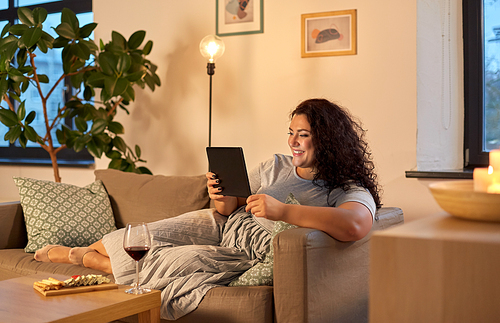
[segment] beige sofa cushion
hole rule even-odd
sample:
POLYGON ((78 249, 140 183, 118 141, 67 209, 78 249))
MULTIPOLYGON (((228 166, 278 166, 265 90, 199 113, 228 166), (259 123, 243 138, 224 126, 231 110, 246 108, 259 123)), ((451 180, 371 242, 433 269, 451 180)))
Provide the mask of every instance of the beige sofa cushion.
POLYGON ((111 169, 95 170, 96 180, 101 180, 109 196, 113 210, 117 227, 122 228, 129 222, 134 222, 138 221, 151 222, 179 215, 188 212, 209 207, 209 199, 206 184, 206 175, 190 176, 171 176, 128 173, 111 169))

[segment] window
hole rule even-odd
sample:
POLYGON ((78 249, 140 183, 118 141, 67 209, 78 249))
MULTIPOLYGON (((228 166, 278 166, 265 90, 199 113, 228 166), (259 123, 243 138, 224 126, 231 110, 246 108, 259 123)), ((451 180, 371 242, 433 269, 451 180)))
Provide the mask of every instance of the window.
MULTIPOLYGON (((48 27, 57 26, 60 22, 60 13, 63 8, 68 8, 76 13, 81 26, 93 21, 92 0, 0 0, 0 30, 8 23, 15 24, 17 17, 17 7, 28 7, 32 10, 36 7, 44 7, 48 12, 47 20, 44 24, 44 30, 55 38, 57 37, 53 29, 48 27)), ((50 158, 47 152, 36 143, 28 142, 27 148, 23 148, 17 143, 11 144, 3 139, 8 129, 0 123, 0 163, 29 164, 50 164, 50 158)), ((45 84, 44 94, 51 87, 62 74, 61 49, 51 50, 46 54, 40 52, 37 56, 37 68, 40 73, 47 75, 51 83, 45 84)), ((62 149, 57 156, 59 165, 76 165, 93 163, 94 159, 86 150, 77 153, 70 149, 62 149)), ((49 100, 49 114, 55 115, 59 106, 62 106, 69 96, 65 91, 65 84, 61 83, 49 100)), ((27 114, 32 109, 41 109, 40 99, 35 88, 32 86, 22 95, 21 99, 26 101, 27 114)), ((36 129, 45 126, 41 111, 37 111, 37 119, 30 124, 36 129)), ((71 124, 66 124, 71 127, 71 124)))
POLYGON ((500 0, 463 0, 463 26, 464 48, 464 93, 465 103, 464 146, 464 158, 466 167, 472 167, 488 165, 488 152, 492 149, 500 148, 500 0))

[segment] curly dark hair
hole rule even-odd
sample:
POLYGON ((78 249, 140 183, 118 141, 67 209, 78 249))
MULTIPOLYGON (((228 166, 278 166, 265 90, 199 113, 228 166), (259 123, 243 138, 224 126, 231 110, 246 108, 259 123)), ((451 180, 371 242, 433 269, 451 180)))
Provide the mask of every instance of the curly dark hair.
POLYGON ((346 192, 349 188, 349 183, 354 183, 367 189, 373 197, 377 208, 382 207, 380 195, 381 190, 378 184, 373 162, 371 158, 371 153, 365 140, 365 132, 360 123, 356 122, 347 110, 325 99, 309 99, 299 104, 291 113, 290 118, 296 115, 305 115, 311 127, 312 142, 315 149, 315 167, 317 171, 313 180, 314 185, 323 186, 330 192, 334 189, 340 187, 346 192), (324 185, 318 184, 321 179, 324 185))

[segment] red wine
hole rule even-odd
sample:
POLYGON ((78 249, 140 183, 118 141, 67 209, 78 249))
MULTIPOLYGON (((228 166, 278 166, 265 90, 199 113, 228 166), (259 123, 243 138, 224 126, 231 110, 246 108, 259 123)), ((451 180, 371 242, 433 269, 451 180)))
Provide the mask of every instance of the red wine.
POLYGON ((137 247, 133 246, 134 247, 128 247, 124 248, 127 253, 135 260, 138 261, 148 252, 150 248, 148 247, 141 246, 137 247))

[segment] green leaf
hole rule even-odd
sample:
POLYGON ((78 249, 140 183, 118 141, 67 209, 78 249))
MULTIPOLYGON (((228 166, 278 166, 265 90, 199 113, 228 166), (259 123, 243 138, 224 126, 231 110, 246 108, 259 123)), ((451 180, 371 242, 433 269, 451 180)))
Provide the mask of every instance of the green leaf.
POLYGON ((2 76, 0 79, 0 102, 2 101, 5 94, 7 93, 8 89, 8 79, 6 76, 2 76))
POLYGON ((17 24, 12 26, 7 30, 12 34, 18 36, 22 36, 29 28, 29 26, 22 24, 17 24))
POLYGON ((139 158, 140 158, 141 154, 141 150, 139 146, 137 145, 135 145, 135 149, 136 157, 139 158))
POLYGON ((55 32, 60 36, 69 39, 75 39, 76 37, 76 35, 71 26, 67 23, 63 22, 55 28, 55 32))
POLYGON ((47 43, 44 39, 40 39, 37 43, 37 47, 44 53, 47 53, 48 49, 48 47, 47 43))
POLYGON ((146 33, 145 31, 141 30, 139 31, 137 31, 131 35, 128 41, 128 47, 131 49, 135 49, 139 47, 142 43, 145 37, 146 33))
POLYGON ((90 86, 99 88, 103 88, 104 86, 104 81, 106 77, 102 72, 93 72, 87 79, 87 81, 86 81, 90 86))
POLYGON ((85 132, 87 130, 88 126, 88 125, 84 118, 80 117, 77 117, 73 120, 75 121, 75 125, 80 132, 85 132))
POLYGON ((54 39, 51 35, 44 31, 42 31, 42 35, 41 38, 51 43, 55 42, 54 41, 54 39))
POLYGON ((93 22, 81 27, 80 30, 80 37, 82 38, 86 38, 90 36, 93 31, 97 26, 97 25, 98 24, 93 22))
POLYGON ((8 73, 9 76, 11 80, 12 80, 15 82, 21 82, 25 80, 27 78, 23 75, 24 74, 17 69, 13 68, 11 68, 8 73))
POLYGON ((33 14, 34 22, 35 24, 39 24, 43 23, 46 20, 47 16, 47 10, 44 8, 38 7, 33 10, 33 14))
POLYGON ((126 91, 129 84, 129 82, 124 78, 119 78, 116 80, 116 84, 113 91, 112 96, 118 96, 122 94, 126 91))
POLYGON ((24 132, 21 132, 20 137, 19 135, 18 141, 22 148, 26 148, 27 140, 27 139, 24 132))
POLYGON ((18 121, 22 121, 25 117, 26 116, 25 101, 23 101, 19 106, 17 110, 17 117, 18 121))
POLYGON ((15 53, 18 49, 19 48, 18 43, 18 38, 13 35, 10 35, 6 37, 1 39, 0 40, 0 52, 3 52, 1 56, 2 56, 2 59, 7 59, 11 60, 15 53))
POLYGON ((80 40, 81 45, 82 44, 85 44, 91 52, 96 52, 98 50, 98 46, 91 40, 80 40))
POLYGON ((155 81, 153 77, 149 74, 146 74, 144 78, 145 81, 149 88, 153 91, 155 90, 155 81))
MULTIPOLYGON (((59 129, 57 129, 56 132, 56 136, 58 141, 61 145, 66 143, 66 139, 65 132, 63 130, 59 129)), ((64 129, 64 127, 62 128, 64 129)))
POLYGON ((144 70, 140 70, 126 75, 126 78, 131 82, 135 82, 143 78, 143 77, 146 73, 146 71, 144 70))
POLYGON ((20 22, 29 26, 34 26, 35 22, 34 20, 33 13, 29 8, 23 7, 17 10, 19 20, 22 21, 20 22))
POLYGON ((120 170, 121 168, 122 160, 121 158, 119 159, 112 159, 107 168, 114 169, 120 170))
POLYGON ((33 27, 31 28, 30 28, 23 34, 19 40, 20 43, 25 45, 28 49, 29 48, 36 44, 41 37, 42 35, 42 29, 39 27, 33 27))
POLYGON ((62 10, 61 19, 61 24, 64 23, 68 24, 71 28, 75 35, 78 32, 79 28, 79 22, 77 17, 75 13, 74 12, 67 8, 63 8, 62 10))
POLYGON ((127 147, 124 141, 121 137, 117 136, 112 140, 113 145, 120 151, 123 153, 126 153, 127 147))
POLYGON ((10 22, 9 24, 8 22, 3 28, 0 34, 0 38, 3 38, 7 33, 11 26, 10 22))
POLYGON ((25 135, 27 139, 33 142, 38 142, 39 138, 39 136, 36 132, 34 128, 28 125, 25 125, 24 131, 24 135, 25 135))
POLYGON ((108 75, 114 75, 115 70, 116 72, 117 61, 116 57, 113 54, 104 52, 98 57, 99 64, 103 72, 104 73, 108 75))
POLYGON ((134 101, 135 99, 135 91, 130 83, 127 86, 127 90, 120 95, 125 99, 123 100, 130 101, 134 101))
POLYGON ((80 88, 84 76, 83 73, 77 73, 79 74, 75 74, 70 77, 70 81, 73 88, 77 89, 80 88))
POLYGON ((38 79, 40 83, 49 83, 49 79, 47 75, 42 74, 38 74, 38 79))
POLYGON ((18 140, 22 132, 22 128, 21 125, 17 125, 13 127, 5 134, 4 139, 5 140, 10 142, 11 144, 18 140))
POLYGON ((19 66, 24 66, 27 60, 27 51, 24 47, 23 49, 19 49, 19 50, 16 56, 16 60, 19 66))
POLYGON ((119 73, 123 73, 127 71, 130 68, 131 64, 131 60, 130 56, 124 53, 118 57, 117 66, 117 72, 119 73))
POLYGON ((12 127, 18 124, 18 119, 16 113, 8 109, 0 108, 0 122, 2 122, 5 126, 10 127, 12 127))
POLYGON ((106 156, 111 159, 121 159, 121 153, 115 150, 108 152, 107 154, 106 152, 106 156))
POLYGON ((109 123, 108 128, 109 131, 116 134, 124 134, 124 128, 122 124, 118 122, 114 121, 113 121, 109 123))
POLYGON ((73 55, 85 61, 89 59, 90 55, 90 50, 86 45, 81 43, 82 42, 78 42, 78 43, 70 45, 71 51, 73 55))
POLYGON ((91 135, 96 135, 102 133, 106 129, 107 125, 107 124, 106 120, 102 119, 96 119, 92 125, 92 127, 90 131, 93 134, 91 135))
POLYGON ((84 98, 85 100, 90 101, 93 96, 94 96, 94 92, 92 88, 89 86, 85 86, 84 93, 83 92, 84 98))
POLYGON ((62 48, 68 44, 70 40, 64 37, 61 36, 57 38, 53 41, 53 48, 62 48))
POLYGON ((87 149, 91 155, 97 158, 101 158, 103 151, 101 147, 97 145, 94 141, 91 141, 86 144, 87 149))
MULTIPOLYGON (((107 93, 111 96, 112 96, 113 92, 114 92, 117 80, 116 78, 110 76, 106 76, 104 80, 104 88, 107 93)), ((107 101, 106 99, 105 101, 107 101)))
POLYGON ((152 49, 153 43, 151 40, 147 42, 143 49, 143 54, 145 55, 149 55, 152 49))
POLYGON ((36 112, 35 111, 31 111, 28 115, 25 120, 25 124, 29 124, 34 120, 36 116, 36 112))
POLYGON ((113 45, 117 46, 122 49, 126 49, 127 40, 119 33, 115 31, 112 31, 112 39, 113 45))
POLYGON ((153 173, 147 168, 143 166, 139 167, 135 170, 140 174, 146 174, 153 175, 153 173))

